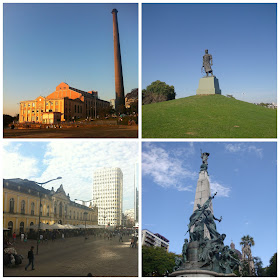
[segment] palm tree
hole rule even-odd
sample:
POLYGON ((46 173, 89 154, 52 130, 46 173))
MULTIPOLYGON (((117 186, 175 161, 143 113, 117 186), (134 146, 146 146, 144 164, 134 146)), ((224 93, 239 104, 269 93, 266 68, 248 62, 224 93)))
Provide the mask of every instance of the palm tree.
POLYGON ((253 237, 249 236, 251 235, 246 235, 245 237, 244 235, 241 239, 240 245, 243 246, 247 243, 250 247, 254 246, 255 244, 253 237))

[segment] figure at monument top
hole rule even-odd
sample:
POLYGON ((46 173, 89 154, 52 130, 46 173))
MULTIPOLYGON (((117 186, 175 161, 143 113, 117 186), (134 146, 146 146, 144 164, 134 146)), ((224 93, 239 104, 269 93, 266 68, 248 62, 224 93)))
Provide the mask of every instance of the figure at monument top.
POLYGON ((208 76, 208 75, 210 72, 212 77, 213 75, 213 71, 211 67, 213 65, 213 61, 212 56, 211 54, 208 54, 208 49, 205 50, 205 55, 203 57, 203 65, 202 67, 204 68, 206 75, 207 78, 208 76))
POLYGON ((211 154, 206 152, 202 153, 202 150, 199 151, 201 151, 201 155, 202 163, 208 165, 208 161, 207 163, 208 158, 210 155, 211 154))

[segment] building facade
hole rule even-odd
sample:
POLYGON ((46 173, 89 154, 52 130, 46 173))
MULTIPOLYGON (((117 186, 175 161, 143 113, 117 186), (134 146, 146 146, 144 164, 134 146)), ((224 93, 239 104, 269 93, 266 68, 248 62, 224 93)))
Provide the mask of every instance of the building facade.
POLYGON ((96 207, 90 208, 76 203, 70 200, 69 193, 67 196, 62 185, 55 191, 46 189, 32 181, 20 179, 3 179, 3 227, 10 229, 10 233, 15 232, 17 234, 29 231, 31 225, 39 225, 39 215, 40 217, 40 222, 51 225, 55 223, 77 225, 87 223, 87 225, 97 225, 98 211, 96 207), (40 205, 40 199, 41 201, 41 208, 40 205))
POLYGON ((98 225, 111 226, 121 226, 122 224, 123 193, 123 174, 120 168, 102 168, 95 171, 94 170, 93 188, 93 205, 97 206, 98 210, 98 225))
POLYGON ((142 230, 142 246, 156 247, 160 247, 165 249, 167 252, 169 248, 169 240, 167 239, 163 236, 157 233, 155 234, 150 231, 146 229, 142 230))
POLYGON ((44 114, 48 113, 57 112, 61 114, 59 120, 57 114, 55 118, 56 122, 61 121, 72 121, 78 119, 91 119, 95 118, 102 109, 110 107, 110 102, 99 99, 97 91, 91 91, 87 92, 71 87, 66 83, 61 83, 57 86, 55 91, 46 97, 40 96, 34 100, 22 101, 20 103, 19 122, 22 123, 30 122, 35 123, 45 123, 48 118, 44 118, 44 114))

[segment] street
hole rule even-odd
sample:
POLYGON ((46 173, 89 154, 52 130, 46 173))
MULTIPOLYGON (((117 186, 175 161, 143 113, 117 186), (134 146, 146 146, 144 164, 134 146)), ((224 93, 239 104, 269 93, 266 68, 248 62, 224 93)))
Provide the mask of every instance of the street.
POLYGON ((94 276, 138 276, 138 249, 130 248, 130 236, 123 236, 123 242, 119 242, 117 235, 110 240, 90 235, 86 241, 84 237, 77 237, 67 238, 64 240, 58 239, 53 242, 50 240, 39 245, 39 255, 36 255, 36 240, 29 240, 25 243, 17 240, 15 246, 17 253, 23 255, 23 263, 14 267, 4 267, 4 276, 87 276, 89 272, 94 276), (28 268, 26 272, 24 268, 28 263, 27 254, 31 246, 34 246, 34 266, 35 270, 31 271, 31 264, 28 268))
POLYGON ((103 126, 99 125, 101 126, 89 127, 66 128, 56 129, 4 129, 3 137, 6 138, 138 138, 138 126, 117 125, 113 126, 103 126))

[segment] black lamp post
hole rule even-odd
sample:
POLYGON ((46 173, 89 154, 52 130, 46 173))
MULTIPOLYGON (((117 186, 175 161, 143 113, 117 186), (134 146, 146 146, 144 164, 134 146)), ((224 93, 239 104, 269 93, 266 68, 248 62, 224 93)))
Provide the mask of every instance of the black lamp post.
MULTIPOLYGON (((40 203, 39 204, 39 217, 38 232, 37 247, 37 249, 36 254, 38 255, 39 248, 40 232, 40 225, 41 221, 40 223, 41 215, 41 205, 42 207, 41 202, 42 194, 43 193, 39 192, 40 203)), ((62 177, 57 177, 56 179, 52 179, 46 182, 41 183, 37 182, 33 181, 38 184, 42 187, 42 185, 46 184, 52 181, 62 179, 62 177)))
POLYGON ((84 212, 85 220, 85 240, 86 238, 86 224, 88 212, 84 212))

